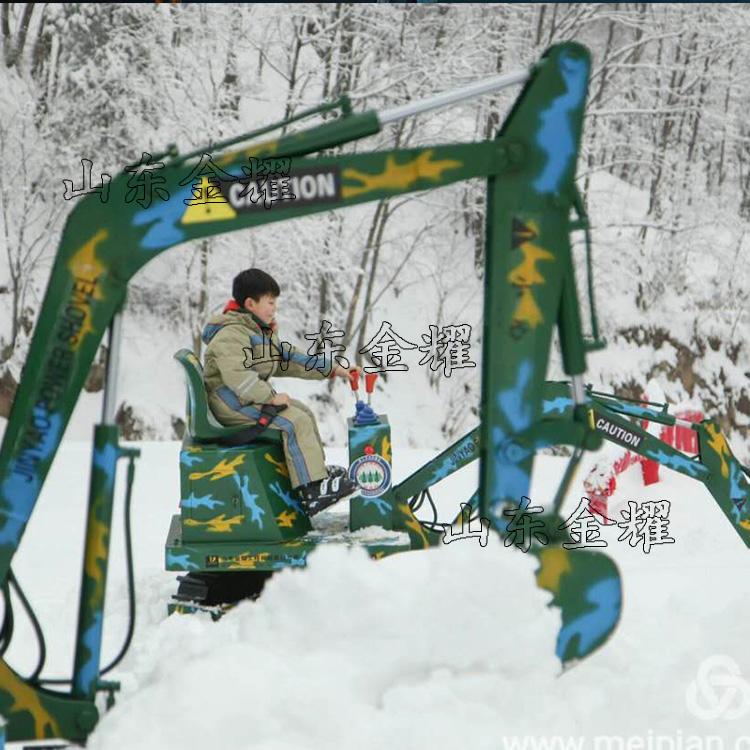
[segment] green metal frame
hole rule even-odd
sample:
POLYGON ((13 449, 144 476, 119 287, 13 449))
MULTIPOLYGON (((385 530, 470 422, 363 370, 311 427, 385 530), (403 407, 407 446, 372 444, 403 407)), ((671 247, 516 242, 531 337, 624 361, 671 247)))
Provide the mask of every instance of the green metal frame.
MULTIPOLYGON (((347 99, 323 107, 343 112, 335 121, 221 154, 215 161, 236 178, 249 157, 293 158, 291 174, 334 185, 334 193, 266 209, 225 204, 191 207, 192 185, 181 185, 200 153, 179 157, 171 148, 160 171, 171 199, 144 208, 124 201, 129 174, 121 173, 111 182, 109 203, 92 194, 79 200, 66 223, 0 452, 0 581, 4 582, 103 334, 125 302, 128 281, 144 265, 170 247, 204 237, 482 177, 487 180, 486 259, 481 424, 479 445, 481 485, 474 502, 502 536, 508 527, 502 509, 527 495, 535 449, 559 441, 581 448, 596 448, 602 439, 592 427, 582 382, 587 344, 583 337, 571 258, 570 232, 583 225, 570 214, 581 206, 574 181, 590 67, 589 51, 575 42, 552 46, 531 72, 500 133, 495 140, 311 158, 307 155, 380 132, 378 112, 352 114, 347 99), (544 380, 553 329, 557 327, 566 371, 572 378, 572 409, 566 417, 543 421, 544 380)), ((96 429, 84 573, 72 693, 53 692, 22 678, 0 659, 0 711, 7 719, 9 740, 57 737, 83 741, 97 720, 92 696, 103 686, 99 677, 99 653, 112 491, 117 457, 121 455, 115 426, 103 423, 96 429)), ((600 552, 564 550, 559 544, 531 550, 540 560, 536 583, 549 591, 563 613, 557 651, 564 663, 584 656, 605 641, 618 621, 621 600, 620 579, 614 563, 600 552)), ((412 549, 432 543, 405 502, 399 504, 412 549)), ((738 511, 745 522, 747 506, 738 511)), ((558 520, 549 516, 550 530, 558 520)))

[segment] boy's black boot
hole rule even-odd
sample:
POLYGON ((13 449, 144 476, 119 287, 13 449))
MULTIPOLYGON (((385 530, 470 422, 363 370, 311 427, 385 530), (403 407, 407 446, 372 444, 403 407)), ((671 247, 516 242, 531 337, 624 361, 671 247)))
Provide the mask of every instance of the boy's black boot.
POLYGON ((357 484, 346 475, 333 478, 328 477, 308 484, 297 489, 303 508, 308 516, 312 516, 341 500, 348 498, 355 494, 359 488, 357 484))
POLYGON ((333 479, 337 477, 342 477, 348 475, 348 468, 338 465, 326 465, 326 469, 330 478, 333 479))

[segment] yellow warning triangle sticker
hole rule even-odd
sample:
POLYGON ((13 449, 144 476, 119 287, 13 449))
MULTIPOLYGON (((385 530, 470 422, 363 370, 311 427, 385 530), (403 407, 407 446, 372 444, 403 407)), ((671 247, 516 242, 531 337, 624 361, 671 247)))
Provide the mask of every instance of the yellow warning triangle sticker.
POLYGON ((202 223, 234 219, 237 215, 235 211, 214 185, 205 175, 201 180, 198 190, 200 197, 193 197, 194 203, 188 206, 181 220, 182 224, 202 223))

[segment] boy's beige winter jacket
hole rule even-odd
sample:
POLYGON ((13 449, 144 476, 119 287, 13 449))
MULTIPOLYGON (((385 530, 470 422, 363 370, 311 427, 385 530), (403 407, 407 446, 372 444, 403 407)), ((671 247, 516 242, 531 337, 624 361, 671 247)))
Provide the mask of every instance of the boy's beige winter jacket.
POLYGON ((219 397, 219 389, 226 387, 232 391, 241 405, 262 405, 268 403, 276 393, 267 380, 273 376, 280 377, 284 376, 320 380, 330 376, 332 363, 300 351, 286 342, 281 343, 278 334, 248 311, 230 310, 212 317, 204 328, 202 337, 206 345, 204 357, 204 379, 211 409, 220 421, 226 424, 236 421, 236 416, 227 404, 227 399, 219 397))

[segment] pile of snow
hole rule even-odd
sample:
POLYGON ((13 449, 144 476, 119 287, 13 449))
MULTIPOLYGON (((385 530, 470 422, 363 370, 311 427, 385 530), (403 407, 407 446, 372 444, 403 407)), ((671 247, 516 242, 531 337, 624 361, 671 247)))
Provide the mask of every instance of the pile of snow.
MULTIPOLYGON (((612 528, 602 531, 623 574, 624 606, 621 624, 610 641, 586 661, 563 673, 554 653, 560 612, 547 606, 550 596, 534 586, 535 559, 492 538, 486 548, 471 540, 372 562, 359 550, 332 546, 312 553, 308 570, 287 570, 273 576, 259 602, 241 604, 216 624, 203 615, 166 617, 166 602, 175 589, 174 574, 163 572, 163 546, 169 519, 178 503, 177 443, 145 443, 135 487, 134 516, 138 610, 136 637, 130 653, 111 677, 123 683, 116 707, 103 717, 89 744, 94 750, 192 748, 407 748, 504 747, 508 737, 648 736, 648 732, 675 738, 677 732, 728 737, 742 731, 743 719, 702 721, 689 709, 685 695, 703 661, 715 655, 730 655, 747 679, 750 675, 746 644, 750 605, 742 582, 750 572, 750 556, 700 483, 664 470, 666 481, 644 488, 638 471, 623 473, 619 496, 640 501, 665 498, 672 501, 670 532, 676 544, 654 547, 649 555, 620 541, 612 528)), ((48 676, 69 674, 72 657, 89 457, 87 444, 65 442, 13 565, 44 624, 49 646, 48 676)), ((105 622, 104 662, 117 651, 128 623, 120 529, 115 526, 105 622)), ((442 517, 447 517, 472 490, 477 472, 473 465, 435 489, 442 517)), ((531 493, 535 504, 548 504, 566 462, 558 457, 540 456, 531 493)), ((26 624, 19 622, 9 661, 24 674, 34 665, 34 641, 26 624)), ((431 456, 429 451, 410 451, 397 442, 393 449, 397 482, 431 456)), ((565 514, 575 510, 581 482, 566 500, 565 514)), ((329 451, 328 460, 340 463, 343 452, 329 451)), ((118 482, 117 525, 123 486, 118 482)))
MULTIPOLYGON (((487 732, 495 722, 498 707, 517 717, 515 731, 522 730, 526 699, 517 689, 521 682, 536 695, 544 692, 560 670, 553 654, 558 615, 544 607, 545 595, 532 586, 534 559, 494 544, 490 550, 466 543, 446 555, 442 549, 372 563, 361 549, 327 547, 316 552, 306 573, 285 571, 273 579, 258 604, 244 603, 217 624, 204 617, 175 617, 148 626, 148 637, 135 654, 121 710, 110 713, 98 729, 91 748, 336 747, 431 746, 438 742, 455 748, 465 737, 464 717, 479 703, 479 722, 487 732)), ((559 708, 550 704, 537 714, 542 721, 552 720, 559 708)))

